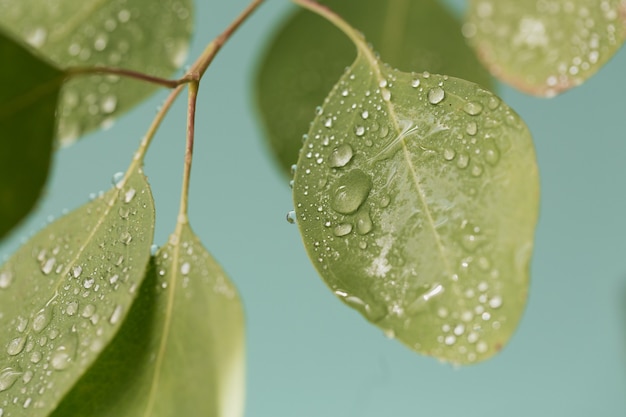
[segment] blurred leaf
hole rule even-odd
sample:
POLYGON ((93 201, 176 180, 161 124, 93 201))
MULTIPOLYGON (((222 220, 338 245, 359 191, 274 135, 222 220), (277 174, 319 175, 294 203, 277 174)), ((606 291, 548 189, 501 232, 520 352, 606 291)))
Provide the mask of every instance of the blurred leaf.
POLYGON ((0 414, 4 417, 27 416, 31 417, 48 416, 64 396, 91 365, 102 350, 116 334, 134 299, 149 259, 154 227, 154 206, 149 186, 139 168, 133 168, 117 186, 102 196, 54 222, 32 238, 13 255, 0 269, 0 384, 0 414))
MULTIPOLYGON (((261 61, 256 81, 257 102, 271 148, 285 173, 289 173, 290 166, 295 163, 302 144, 302 135, 307 132, 316 107, 320 105, 336 81, 354 58, 353 46, 342 34, 325 21, 301 10, 291 16, 276 33, 261 61)), ((323 2, 365 34, 376 47, 383 60, 394 67, 407 71, 427 71, 461 77, 478 83, 489 89, 493 88, 492 80, 463 39, 460 24, 445 7, 435 0, 412 1, 408 0, 365 0, 357 2, 341 0, 332 0, 323 2)))
POLYGON ((35 204, 46 181, 49 169, 55 125, 55 112, 57 101, 63 78, 63 73, 34 56, 25 48, 0 32, 0 116, 0 238, 28 214, 35 204))
POLYGON ((475 48, 479 56, 493 74, 520 90, 534 95, 550 97, 580 84, 597 72, 618 50, 626 37, 626 0, 555 0, 550 2, 509 0, 471 0, 464 32, 475 48))
POLYGON ((470 82, 446 76, 402 73, 382 64, 354 30, 343 28, 355 41, 360 54, 333 89, 311 127, 297 166, 293 191, 297 222, 307 251, 320 275, 340 299, 363 314, 367 319, 414 350, 452 363, 465 364, 486 359, 501 349, 514 332, 524 309, 528 284, 528 268, 538 210, 538 175, 531 135, 518 115, 491 93, 470 82))
MULTIPOLYGON (((131 69, 148 73, 152 75, 166 77, 182 66, 187 55, 192 23, 192 0, 168 0, 157 2, 146 0, 109 1, 95 0, 76 1, 72 0, 21 0, 17 1, 0 1, 0 25, 25 40, 60 67, 100 65, 131 69)), ((109 126, 115 118, 143 100, 155 90, 155 86, 142 82, 111 76, 90 76, 74 78, 64 86, 59 112, 58 139, 64 144, 69 144, 86 132, 100 126, 109 126)))
POLYGON ((139 297, 117 337, 103 353, 94 366, 83 378, 54 414, 59 417, 86 416, 134 417, 139 416, 164 417, 184 416, 239 417, 243 416, 244 380, 244 328, 242 307, 234 286, 188 226, 184 223, 156 255, 139 297))

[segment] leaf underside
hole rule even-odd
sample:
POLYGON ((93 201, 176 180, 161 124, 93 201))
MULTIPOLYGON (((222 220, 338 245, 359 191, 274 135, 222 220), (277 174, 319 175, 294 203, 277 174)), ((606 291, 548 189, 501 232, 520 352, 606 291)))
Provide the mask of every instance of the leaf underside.
POLYGON ((243 416, 244 378, 244 328, 242 307, 235 288, 189 227, 185 224, 180 235, 175 235, 154 257, 138 299, 117 336, 57 410, 53 416, 166 417, 182 416, 237 417, 243 416))
POLYGON ((46 416, 54 410, 62 398, 85 372, 117 332, 135 297, 149 259, 154 227, 154 207, 149 186, 140 169, 136 168, 119 185, 91 202, 54 222, 29 240, 0 269, 0 413, 1 417, 46 416))
MULTIPOLYGON (((344 70, 354 60, 354 48, 344 35, 325 21, 301 9, 292 15, 277 32, 260 62, 256 83, 257 102, 270 146, 284 173, 289 173, 291 165, 295 163, 302 144, 302 135, 307 132, 316 107, 320 105, 344 70)), ((394 67, 407 71, 427 71, 451 75, 470 80, 493 90, 493 81, 466 43, 461 33, 461 25, 439 1, 433 0, 414 1, 398 0, 361 0, 356 7, 352 1, 333 0, 323 2, 364 33, 376 47, 383 60, 394 67)))
POLYGON ((0 32, 0 79, 2 83, 0 91, 0 239, 32 210, 46 182, 50 164, 55 128, 55 111, 63 77, 61 72, 33 55, 24 47, 0 32))
MULTIPOLYGON (((168 0, 157 2, 146 0, 90 0, 77 2, 73 0, 43 1, 39 0, 0 0, 0 27, 4 28, 27 42, 60 67, 96 65, 131 69, 157 76, 168 77, 184 64, 187 54, 192 27, 192 0, 168 0)), ((83 76, 70 81, 64 86, 59 106, 59 121, 57 139, 63 144, 69 144, 86 132, 95 128, 109 126, 117 116, 130 109, 155 91, 156 87, 146 83, 113 76, 83 76)))
POLYGON ((527 93, 549 97, 580 84, 597 72, 619 49, 626 38, 626 0, 555 0, 551 1, 487 0, 471 0, 464 32, 482 60, 492 73, 513 86, 527 93))
POLYGON ((331 92, 311 127, 298 161, 293 192, 297 221, 307 252, 321 276, 340 299, 413 350, 453 363, 466 364, 484 360, 500 350, 514 332, 524 308, 528 284, 528 270, 538 209, 538 175, 531 135, 519 117, 495 95, 468 81, 437 75, 404 73, 382 65, 362 42, 359 55, 331 92))

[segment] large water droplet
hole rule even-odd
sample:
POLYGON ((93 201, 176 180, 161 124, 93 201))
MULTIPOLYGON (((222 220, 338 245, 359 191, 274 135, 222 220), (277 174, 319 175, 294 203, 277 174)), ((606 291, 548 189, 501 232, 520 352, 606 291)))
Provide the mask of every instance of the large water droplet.
POLYGON ((341 177, 338 181, 331 201, 331 207, 340 214, 349 214, 353 213, 361 206, 368 196, 372 186, 371 178, 361 170, 354 169, 341 177))
POLYGON ((445 97, 445 93, 443 89, 440 87, 434 87, 428 91, 428 100, 432 105, 438 104, 443 101, 445 97))
POLYGON ((190 271, 191 266, 190 265, 188 262, 186 262, 181 265, 181 273, 184 275, 188 275, 190 271))
POLYGON ((353 151, 352 147, 348 144, 342 144, 333 150, 328 160, 331 167, 343 167, 349 163, 353 156, 353 151))
POLYGON ((54 268, 54 267, 56 260, 54 257, 48 259, 44 262, 43 263, 41 267, 41 271, 46 275, 50 274, 54 268))
POLYGON ((45 329, 51 321, 53 316, 53 309, 49 307, 45 307, 39 311, 33 320, 32 326, 34 331, 38 333, 45 329))
POLYGON ((499 296, 495 296, 491 298, 488 303, 491 308, 496 309, 502 306, 502 298, 499 296))
POLYGON ((476 102, 468 102, 464 105, 463 110, 468 114, 474 116, 478 115, 482 112, 483 108, 483 107, 480 103, 476 102))
POLYGON ((356 126, 354 132, 355 130, 355 135, 359 137, 363 136, 365 133, 365 128, 362 126, 356 126))
POLYGON ((353 227, 351 224, 347 223, 343 223, 338 225, 337 225, 334 230, 334 234, 338 237, 342 237, 347 235, 352 232, 353 227))
POLYGON ((23 337, 19 337, 15 338, 8 343, 7 348, 7 354, 11 356, 13 356, 17 355, 23 351, 26 341, 26 337, 22 336, 23 337))
POLYGON ((356 216, 356 229, 359 234, 364 235, 368 234, 373 228, 373 224, 370 215, 369 209, 363 209, 358 212, 356 216))
POLYGON ((62 371, 68 368, 71 364, 74 358, 78 343, 78 337, 76 333, 72 331, 61 339, 60 343, 51 356, 50 361, 52 368, 58 371, 62 371))
POLYGON ((8 367, 0 371, 0 392, 5 391, 12 387, 17 380, 23 373, 11 367, 8 367))

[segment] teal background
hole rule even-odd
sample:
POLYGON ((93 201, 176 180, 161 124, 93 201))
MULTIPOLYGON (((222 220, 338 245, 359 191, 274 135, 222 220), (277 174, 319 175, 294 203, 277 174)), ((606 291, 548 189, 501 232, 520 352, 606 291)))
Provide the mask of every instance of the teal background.
MULTIPOLYGON (((269 155, 253 103, 252 80, 260 51, 276 23, 293 7, 286 1, 273 0, 264 5, 222 50, 201 84, 190 200, 190 220, 196 232, 234 280, 243 296, 247 318, 247 417, 371 417, 378 416, 551 417, 626 416, 626 154, 626 49, 622 49, 597 75, 582 86, 552 100, 535 99, 501 85, 498 93, 524 118, 534 136, 541 177, 542 196, 540 217, 531 271, 530 299, 521 326, 506 349, 490 361, 459 369, 416 354, 388 338, 343 304, 326 288, 307 259, 296 227, 285 222, 285 215, 292 207, 289 185, 269 155)), ((7 255, 52 217, 85 203, 90 194, 109 188, 113 173, 125 170, 167 91, 161 91, 141 106, 123 117, 108 131, 94 133, 56 154, 52 176, 37 212, 0 247, 0 253, 7 255)), ((164 243, 175 225, 181 178, 185 136, 185 104, 180 99, 161 128, 145 161, 157 204, 156 244, 164 243)), ((196 30, 189 61, 245 7, 247 0, 216 1, 197 1, 196 30)))

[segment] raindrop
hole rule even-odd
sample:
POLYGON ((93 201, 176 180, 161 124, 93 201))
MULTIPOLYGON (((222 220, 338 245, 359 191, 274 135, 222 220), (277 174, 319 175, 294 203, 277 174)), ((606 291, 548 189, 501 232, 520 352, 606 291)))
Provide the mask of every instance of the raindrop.
POLYGON ((26 337, 21 336, 23 337, 18 337, 11 340, 7 346, 7 354, 11 356, 14 356, 22 352, 24 348, 26 341, 26 337))
POLYGON ((37 314, 33 320, 32 326, 34 331, 38 333, 45 329, 50 323, 52 319, 53 315, 53 308, 42 308, 37 314))
POLYGON ((432 105, 438 104, 443 101, 444 97, 445 99, 445 94, 444 90, 440 87, 434 87, 428 91, 428 100, 432 105))
POLYGON ((366 110, 364 110, 361 114, 362 119, 368 119, 369 115, 369 112, 366 110))
POLYGON ((472 116, 474 116, 478 115, 482 112, 483 108, 483 107, 480 103, 474 102, 467 102, 463 108, 464 111, 468 114, 472 116))
POLYGON ((76 302, 69 302, 66 308, 66 313, 68 316, 72 316, 76 314, 78 310, 78 303, 76 302))
POLYGON ((85 279, 83 283, 83 287, 86 289, 88 289, 92 288, 95 282, 95 280, 93 277, 89 277, 85 279))
POLYGON ((287 222, 291 224, 295 224, 296 222, 296 214, 294 210, 292 210, 287 213, 286 218, 287 222))
POLYGON ((358 212, 356 216, 356 229, 359 234, 364 235, 368 234, 372 230, 373 226, 372 220, 371 219, 369 209, 365 209, 358 212))
POLYGON ((365 134, 365 128, 362 126, 356 126, 355 128, 355 132, 356 136, 361 137, 365 134))
POLYGON ((489 301, 489 306, 494 309, 496 309, 502 306, 502 298, 499 296, 493 296, 489 301))
POLYGON ((411 86, 414 88, 415 88, 419 87, 421 83, 419 79, 415 79, 411 82, 411 86))
POLYGON ((344 224, 340 224, 335 227, 334 232, 335 236, 340 237, 346 236, 347 235, 351 232, 353 227, 351 224, 347 223, 342 223, 344 224))
POLYGON ((495 149, 488 149, 485 154, 485 159, 488 163, 492 165, 496 165, 498 162, 500 157, 499 152, 495 149))
POLYGON ((188 275, 190 271, 190 264, 187 262, 186 262, 182 264, 181 269, 181 273, 184 275, 188 275))
POLYGON ((444 340, 444 343, 449 346, 453 345, 456 341, 456 336, 452 335, 447 335, 444 340))
POLYGON ((445 160, 449 161, 453 160, 456 155, 456 153, 453 149, 447 148, 443 150, 443 156, 445 160))
POLYGON ((72 276, 75 278, 79 278, 82 273, 82 267, 78 265, 72 268, 72 276))
POLYGON ((102 100, 101 106, 102 113, 109 114, 115 111, 117 104, 117 98, 114 96, 109 95, 102 100))
POLYGON ((132 201, 136 194, 136 190, 132 188, 130 188, 124 195, 124 201, 125 203, 129 203, 132 201))
POLYGON ((362 170, 354 169, 339 179, 331 200, 331 207, 340 214, 350 214, 355 212, 361 206, 368 196, 372 186, 371 179, 362 170))
POLYGON ((9 271, 4 271, 0 273, 0 289, 4 289, 8 288, 11 284, 13 279, 13 274, 9 271))
POLYGON ((474 136, 477 132, 477 126, 476 122, 473 121, 467 124, 466 131, 468 135, 474 136))
POLYGON ((388 89, 384 89, 381 91, 381 95, 383 99, 383 100, 388 101, 391 99, 391 93, 388 89))
POLYGON ((12 387, 15 382, 23 373, 15 369, 8 367, 10 368, 4 368, 0 373, 0 392, 5 391, 12 387))
POLYGON ((469 164, 469 157, 467 154, 463 153, 459 155, 459 157, 457 161, 457 166, 462 169, 466 168, 469 164))
POLYGON ((114 325, 119 322, 123 312, 123 306, 121 305, 117 305, 113 311, 109 319, 110 324, 114 325))
POLYGON ((50 274, 54 268, 54 267, 56 260, 54 257, 48 259, 43 263, 41 267, 41 271, 46 275, 50 274))
POLYGON ((132 235, 127 231, 125 231, 120 234, 119 241, 125 245, 129 245, 132 240, 132 235))
POLYGON ((112 178, 112 185, 119 189, 122 185, 122 181, 124 178, 124 172, 120 172, 122 171, 115 173, 112 178))
POLYGON ((349 163, 353 156, 353 151, 352 147, 348 144, 343 144, 333 150, 329 158, 329 165, 336 168, 343 167, 349 163))

